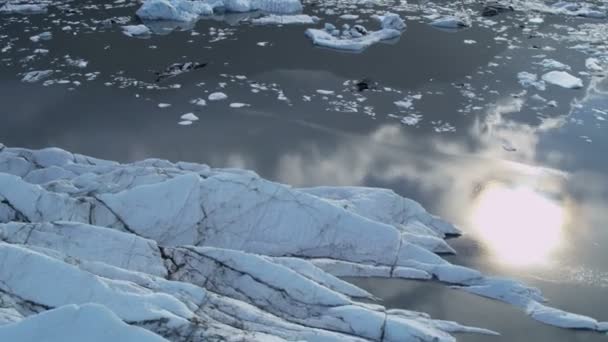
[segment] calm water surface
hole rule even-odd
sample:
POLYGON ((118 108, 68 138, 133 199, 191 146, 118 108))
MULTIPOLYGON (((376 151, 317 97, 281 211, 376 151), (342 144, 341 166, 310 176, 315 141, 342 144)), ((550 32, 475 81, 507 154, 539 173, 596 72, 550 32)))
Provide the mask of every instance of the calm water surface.
MULTIPOLYGON (((0 55, 4 65, 0 67, 0 141, 6 145, 34 148, 57 146, 75 152, 126 162, 151 157, 207 163, 216 167, 241 167, 255 170, 263 177, 297 186, 353 185, 386 187, 422 203, 429 210, 460 225, 466 236, 449 241, 460 254, 447 259, 492 274, 509 276, 541 288, 553 306, 608 321, 607 211, 608 183, 606 151, 608 144, 601 108, 607 109, 608 82, 601 77, 586 77, 584 90, 567 90, 550 86, 542 92, 531 89, 524 95, 515 75, 532 67, 533 56, 544 53, 571 66, 573 73, 584 70, 584 55, 555 42, 522 34, 509 14, 497 19, 520 41, 517 50, 495 41, 496 31, 482 26, 454 33, 437 30, 415 20, 408 20, 408 29, 397 43, 377 45, 358 55, 314 48, 303 34, 305 26, 263 27, 208 20, 199 22, 193 29, 145 39, 127 38, 115 27, 75 34, 39 16, 2 21, 0 45, 11 43, 13 48, 0 55), (207 67, 161 82, 162 89, 145 89, 155 78, 154 72, 174 63, 190 61, 209 62, 207 67), (80 86, 20 82, 22 71, 56 68, 56 79, 80 80, 80 86), (191 99, 204 98, 213 91, 224 91, 229 99, 200 106, 191 105, 191 99), (89 61, 84 71, 63 65, 66 54, 89 61), (188 127, 178 125, 179 116, 192 111, 201 119, 188 127), (33 44, 28 37, 46 30, 54 32, 53 40, 33 44), (352 83, 365 78, 378 89, 359 93, 352 83), (399 108, 392 102, 420 94, 409 109, 399 108), (50 50, 45 56, 27 59, 36 47, 50 50), (559 104, 554 108, 531 96, 536 93, 559 104), (211 43, 218 29, 225 30, 227 39, 211 43), (558 49, 548 53, 534 47, 550 45, 558 49), (413 126, 401 123, 400 117, 415 118, 413 126), (335 94, 323 97, 316 89, 334 90, 335 94), (231 101, 250 104, 242 108, 230 108, 231 101), (252 82, 269 89, 254 93, 252 82), (86 81, 88 72, 100 72, 94 80, 86 81), (159 103, 172 104, 167 108, 158 108, 159 103)), ((461 341, 599 341, 607 338, 599 334, 559 329, 537 323, 509 305, 481 298, 435 283, 398 280, 350 279, 383 299, 386 306, 425 311, 434 316, 501 331, 502 337, 459 335, 461 341)), ((578 24, 573 19, 546 17, 542 28, 551 31, 554 24, 578 24)), ((131 6, 92 17, 131 16, 135 8, 131 6)), ((73 21, 90 20, 85 13, 73 21)))

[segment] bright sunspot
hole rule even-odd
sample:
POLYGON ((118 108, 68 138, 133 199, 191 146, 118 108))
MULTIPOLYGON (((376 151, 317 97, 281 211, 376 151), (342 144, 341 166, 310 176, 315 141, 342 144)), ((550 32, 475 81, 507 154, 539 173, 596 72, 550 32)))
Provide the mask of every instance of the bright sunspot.
POLYGON ((543 264, 549 262, 552 252, 558 248, 562 241, 565 216, 564 209, 559 203, 539 193, 527 188, 512 188, 502 185, 494 184, 487 187, 478 197, 472 213, 472 223, 482 241, 488 248, 502 263, 519 266, 524 265, 543 264))

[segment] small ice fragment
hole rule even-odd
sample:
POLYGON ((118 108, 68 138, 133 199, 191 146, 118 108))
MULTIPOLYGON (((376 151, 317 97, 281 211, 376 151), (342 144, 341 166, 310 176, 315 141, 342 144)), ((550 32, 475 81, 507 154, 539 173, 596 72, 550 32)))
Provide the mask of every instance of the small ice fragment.
POLYGON ((241 103, 235 102, 236 103, 231 103, 230 106, 232 108, 240 108, 244 107, 249 106, 249 105, 245 103, 241 103))
POLYGON ((35 71, 32 71, 25 73, 23 78, 22 79, 23 82, 32 83, 34 83, 44 79, 50 76, 53 72, 53 70, 39 70, 35 71))
POLYGON ((187 114, 183 114, 180 118, 185 121, 196 121, 200 119, 193 113, 185 113, 187 114))
POLYGON ((197 98, 190 101, 190 103, 199 106, 205 106, 206 104, 206 100, 201 98, 197 98))
POLYGON ((188 120, 182 120, 184 121, 179 121, 178 124, 183 126, 187 126, 192 125, 193 122, 188 120))
POLYGON ((439 28, 450 29, 457 29, 464 28, 469 26, 466 22, 459 18, 452 16, 446 16, 448 17, 444 17, 434 20, 431 24, 431 25, 439 28))
POLYGON ((208 100, 213 101, 217 101, 227 99, 228 96, 225 93, 221 92, 213 92, 215 93, 211 93, 208 97, 208 100))
POLYGON ((166 108, 171 106, 171 104, 167 103, 159 103, 158 106, 160 108, 166 108))
POLYGON ((333 95, 334 93, 334 91, 328 90, 318 89, 315 91, 319 94, 324 95, 333 95))
POLYGON ((126 35, 130 37, 135 37, 148 36, 151 34, 151 30, 145 25, 141 24, 139 25, 130 25, 122 26, 123 32, 126 35))

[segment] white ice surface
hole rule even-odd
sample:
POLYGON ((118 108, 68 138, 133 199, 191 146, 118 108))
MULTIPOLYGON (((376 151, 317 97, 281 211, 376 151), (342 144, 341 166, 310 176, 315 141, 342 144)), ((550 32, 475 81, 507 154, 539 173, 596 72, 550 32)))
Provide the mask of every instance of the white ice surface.
POLYGON ((355 52, 360 52, 373 45, 380 42, 398 38, 406 27, 404 21, 397 15, 393 13, 387 13, 379 18, 382 28, 376 31, 368 31, 360 25, 346 28, 340 33, 332 24, 323 29, 307 29, 305 35, 311 39, 314 44, 323 47, 340 50, 355 52))
POLYGON ((433 278, 446 283, 459 285, 463 290, 514 305, 541 322, 557 326, 602 330, 606 324, 585 316, 572 314, 546 306, 540 291, 515 281, 488 277, 475 270, 449 263, 438 254, 454 252, 443 238, 460 233, 456 227, 426 212, 420 205, 389 190, 357 187, 328 187, 297 189, 262 179, 253 172, 235 169, 212 169, 205 165, 151 159, 129 164, 99 160, 53 148, 34 151, 0 146, 0 224, 0 307, 0 325, 67 305, 102 304, 125 322, 151 330, 172 341, 204 340, 230 337, 272 341, 293 340, 352 341, 370 340, 401 341, 416 337, 423 341, 454 341, 451 333, 462 331, 485 333, 489 331, 431 319, 422 313, 388 310, 379 305, 359 303, 357 298, 373 299, 372 295, 335 277, 340 276, 389 277, 425 280, 433 278))
POLYGON ((80 306, 76 305, 68 305, 34 315, 14 324, 0 326, 0 341, 27 342, 109 342, 168 342, 167 340, 147 330, 126 324, 111 311, 101 305, 95 304, 85 304, 80 306))
POLYGON ((579 78, 572 75, 567 72, 563 71, 552 71, 543 75, 542 78, 545 82, 565 88, 572 89, 578 89, 583 87, 583 81, 579 78))

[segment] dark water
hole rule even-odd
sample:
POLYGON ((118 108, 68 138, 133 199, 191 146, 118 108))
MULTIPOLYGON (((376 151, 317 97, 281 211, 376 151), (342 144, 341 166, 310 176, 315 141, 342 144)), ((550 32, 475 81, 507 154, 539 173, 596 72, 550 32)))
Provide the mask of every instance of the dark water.
MULTIPOLYGON (((80 26, 76 35, 52 23, 53 18, 12 16, 0 24, 0 45, 13 44, 12 49, 0 55, 4 65, 0 66, 0 141, 6 145, 34 148, 58 146, 74 152, 125 162, 154 157, 253 169, 265 178, 300 186, 327 185, 354 185, 386 187, 422 203, 430 211, 460 225, 466 236, 449 241, 460 254, 448 259, 489 273, 510 276, 540 288, 555 307, 608 320, 607 214, 608 185, 604 115, 594 109, 607 109, 608 82, 599 77, 586 77, 584 90, 568 90, 550 86, 542 92, 529 89, 524 97, 516 76, 519 71, 531 71, 533 56, 544 53, 571 66, 573 74, 584 69, 584 55, 546 38, 531 38, 516 25, 517 15, 506 15, 496 20, 520 41, 516 50, 494 39, 498 34, 491 28, 477 27, 456 33, 440 31, 415 20, 408 20, 408 29, 397 43, 376 45, 359 55, 314 48, 303 34, 305 26, 233 26, 217 21, 200 21, 192 31, 178 31, 144 40, 125 37, 117 26, 93 31, 80 26), (172 63, 189 61, 209 62, 207 67, 167 80, 156 89, 154 72, 172 63), (78 80, 81 86, 20 82, 22 71, 44 69, 60 70, 51 78, 78 80), (212 91, 224 91, 229 99, 200 107, 189 103, 194 98, 205 98, 212 91), (357 93, 352 83, 368 77, 380 90, 357 93), (417 94, 423 95, 410 109, 400 111, 392 102, 417 94), (62 65, 66 54, 89 61, 85 70, 62 65), (188 127, 177 125, 180 115, 193 111, 201 119, 188 127), (230 30, 227 39, 211 43, 210 27, 230 30), (28 38, 47 29, 55 34, 51 41, 33 43, 28 38), (420 121, 411 127, 388 115, 419 115, 420 121), (26 63, 22 60, 36 48, 48 49, 49 53, 26 63), (555 109, 531 98, 536 93, 559 104, 555 109), (343 97, 323 99, 316 89, 332 90, 343 97), (337 101, 354 102, 358 112, 347 112, 337 101), (254 82, 275 90, 252 92, 254 82), (550 45, 558 49, 550 53, 533 47, 550 45), (230 102, 248 103, 248 108, 230 108, 230 102), (85 81, 87 72, 100 72, 95 80, 85 81), (487 222, 488 216, 502 222, 495 228, 487 222), (158 103, 169 103, 172 107, 158 108, 158 103), (289 100, 277 99, 280 90, 289 100), (267 47, 256 44, 262 41, 271 42, 267 47), (172 84, 181 84, 179 89, 167 88, 172 84)), ((397 280, 352 279, 385 300, 386 306, 425 311, 436 317, 497 330, 503 337, 460 335, 461 341, 600 341, 607 337, 594 333, 558 329, 535 322, 511 306, 464 293, 439 284, 397 280)), ((89 17, 103 19, 112 16, 131 16, 136 7, 79 13, 69 20, 91 23, 89 17)), ((548 17, 539 30, 553 31, 553 24, 579 24, 571 19, 548 17)))

